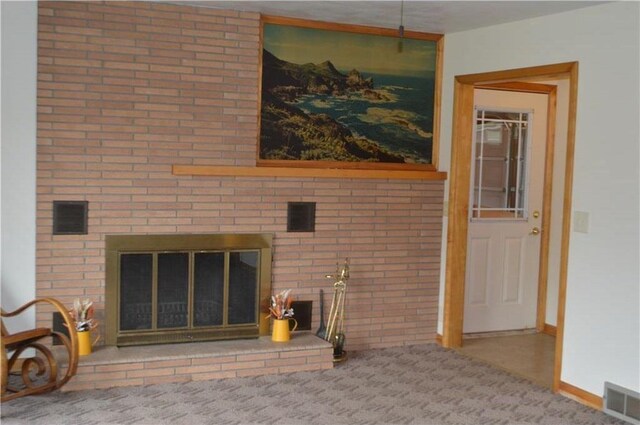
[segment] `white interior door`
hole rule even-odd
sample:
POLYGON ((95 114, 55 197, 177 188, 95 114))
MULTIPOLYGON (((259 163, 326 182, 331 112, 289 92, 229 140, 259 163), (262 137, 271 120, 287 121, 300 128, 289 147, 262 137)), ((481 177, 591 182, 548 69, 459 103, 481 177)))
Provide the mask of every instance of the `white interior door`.
POLYGON ((469 221, 463 332, 468 333, 535 328, 536 316, 540 246, 540 235, 547 119, 547 95, 539 94, 477 89, 475 93, 476 117, 473 146, 469 221))

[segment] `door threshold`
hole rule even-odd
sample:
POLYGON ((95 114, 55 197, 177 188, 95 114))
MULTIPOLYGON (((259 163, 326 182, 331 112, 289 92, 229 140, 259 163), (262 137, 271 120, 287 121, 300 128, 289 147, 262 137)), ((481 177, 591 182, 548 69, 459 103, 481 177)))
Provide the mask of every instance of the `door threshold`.
POLYGON ((471 333, 463 333, 463 339, 472 339, 493 337, 514 336, 519 335, 536 334, 537 330, 534 328, 529 329, 514 330, 498 331, 483 332, 471 333))

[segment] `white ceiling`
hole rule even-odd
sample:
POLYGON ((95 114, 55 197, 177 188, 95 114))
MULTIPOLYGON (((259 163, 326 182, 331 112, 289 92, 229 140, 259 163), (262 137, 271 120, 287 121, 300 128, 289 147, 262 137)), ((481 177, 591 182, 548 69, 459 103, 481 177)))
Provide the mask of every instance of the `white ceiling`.
MULTIPOLYGON (((404 4, 404 26, 408 30, 445 34, 553 14, 599 4, 607 2, 601 1, 415 1, 406 0, 404 4)), ((178 2, 197 6, 257 12, 271 15, 293 17, 323 21, 395 28, 399 27, 401 12, 401 1, 244 1, 240 0, 230 1, 192 1, 178 2)))

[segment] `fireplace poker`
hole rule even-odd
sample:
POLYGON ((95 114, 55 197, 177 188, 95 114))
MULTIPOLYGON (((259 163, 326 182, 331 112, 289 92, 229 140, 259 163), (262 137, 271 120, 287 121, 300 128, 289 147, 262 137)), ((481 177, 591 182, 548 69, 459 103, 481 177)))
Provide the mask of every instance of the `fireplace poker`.
POLYGON ((320 289, 319 295, 320 299, 320 325, 316 333, 317 336, 324 339, 326 335, 326 328, 324 320, 324 293, 323 289, 320 289))

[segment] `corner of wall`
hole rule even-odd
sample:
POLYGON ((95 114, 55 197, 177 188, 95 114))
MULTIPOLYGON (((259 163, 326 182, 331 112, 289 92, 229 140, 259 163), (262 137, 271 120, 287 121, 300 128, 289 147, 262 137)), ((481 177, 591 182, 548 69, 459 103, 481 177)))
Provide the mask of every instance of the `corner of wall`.
MULTIPOLYGON (((2 92, 1 203, 1 270, 1 301, 4 309, 12 310, 35 297, 35 256, 36 136, 36 86, 37 64, 37 2, 1 2, 2 36, 2 92)), ((35 311, 31 310, 12 321, 15 328, 28 328, 35 326, 35 311)))

